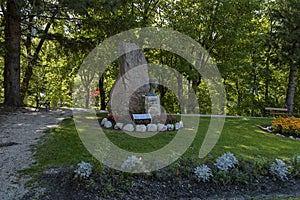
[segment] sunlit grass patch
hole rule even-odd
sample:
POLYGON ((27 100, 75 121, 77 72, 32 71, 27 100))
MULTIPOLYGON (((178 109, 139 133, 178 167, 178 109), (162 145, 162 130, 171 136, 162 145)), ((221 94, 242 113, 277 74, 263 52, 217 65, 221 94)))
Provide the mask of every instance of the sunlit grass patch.
MULTIPOLYGON (((263 157, 272 160, 276 158, 287 160, 296 155, 300 155, 300 148, 299 150, 300 141, 293 140, 276 136, 272 134, 266 133, 255 126, 262 124, 270 123, 272 119, 264 118, 260 119, 244 118, 234 118, 232 119, 226 119, 222 133, 217 143, 210 153, 211 156, 215 158, 228 151, 232 152, 239 158, 255 159, 257 157, 263 157)), ((98 164, 82 143, 78 135, 72 118, 68 118, 63 121, 59 127, 47 131, 45 138, 35 149, 35 157, 38 163, 35 169, 41 169, 47 166, 65 165, 76 164, 82 161, 90 161, 98 164)), ((110 130, 106 130, 104 134, 116 145, 125 150, 133 152, 150 152, 161 148, 168 144, 176 135, 176 131, 160 133, 148 138, 138 138, 130 136, 120 131, 110 130)), ((208 129, 210 118, 203 117, 200 120, 196 137, 190 147, 182 157, 182 159, 189 159, 201 162, 198 157, 199 151, 206 133, 208 129)), ((185 127, 185 133, 188 134, 193 130, 190 126, 198 126, 192 123, 185 127)))

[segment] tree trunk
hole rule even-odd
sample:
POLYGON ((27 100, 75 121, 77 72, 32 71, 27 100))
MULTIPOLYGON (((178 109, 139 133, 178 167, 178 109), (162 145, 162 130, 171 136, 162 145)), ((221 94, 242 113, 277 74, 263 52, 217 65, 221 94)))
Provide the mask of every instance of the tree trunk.
POLYGON ((297 67, 298 66, 294 65, 290 67, 289 81, 288 86, 286 101, 286 105, 288 110, 288 115, 291 116, 292 116, 293 112, 294 99, 296 84, 297 71, 297 67))
POLYGON ((190 99, 192 95, 193 91, 195 94, 195 90, 194 92, 191 85, 191 81, 189 79, 188 84, 188 98, 187 105, 188 103, 187 108, 187 112, 188 114, 193 113, 193 112, 195 108, 193 104, 192 105, 192 100, 190 99))
POLYGON ((201 83, 201 79, 202 80, 200 76, 199 79, 190 81, 191 83, 191 88, 189 88, 189 98, 188 96, 189 107, 188 105, 189 109, 190 112, 187 113, 194 113, 195 110, 197 105, 194 103, 193 102, 191 93, 194 92, 197 97, 198 87, 201 83))
POLYGON ((105 99, 106 101, 106 96, 104 88, 104 79, 103 75, 102 75, 99 80, 99 84, 100 98, 100 110, 106 110, 106 103, 105 99))
POLYGON ((5 17, 5 34, 6 52, 5 56, 4 79, 5 101, 4 100, 5 105, 14 106, 22 106, 24 105, 21 98, 20 93, 20 56, 21 48, 20 50, 21 32, 21 17, 19 8, 15 1, 9 0, 7 2, 7 11, 5 17))
POLYGON ((178 89, 178 95, 179 103, 181 111, 181 113, 185 113, 185 104, 183 92, 183 85, 182 74, 178 73, 177 79, 178 89))
POLYGON ((90 105, 90 88, 88 87, 86 87, 86 95, 85 104, 85 108, 88 109, 90 105))

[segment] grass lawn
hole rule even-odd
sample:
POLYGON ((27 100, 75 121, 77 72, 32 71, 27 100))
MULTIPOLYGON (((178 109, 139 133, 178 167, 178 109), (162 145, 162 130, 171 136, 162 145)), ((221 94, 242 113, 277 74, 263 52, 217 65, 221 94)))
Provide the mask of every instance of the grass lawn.
MULTIPOLYGON (((262 157, 269 160, 273 160, 276 158, 287 160, 296 155, 300 155, 300 141, 281 137, 267 133, 255 127, 260 124, 270 124, 272 119, 270 118, 227 118, 224 125, 223 131, 216 145, 210 153, 215 159, 222 154, 229 151, 237 156, 237 158, 243 158, 252 159, 258 157, 262 157)), ((40 164, 30 169, 34 171, 40 170, 47 166, 65 165, 74 164, 84 161, 92 162, 93 164, 98 163, 99 169, 101 168, 101 164, 97 160, 92 157, 83 145, 78 135, 72 118, 68 118, 63 121, 59 127, 49 130, 46 135, 45 140, 38 145, 35 150, 36 161, 40 164)), ((126 150, 136 152, 149 152, 160 148, 169 143, 176 134, 176 132, 169 132, 161 133, 149 138, 135 138, 119 131, 114 131, 110 130, 105 132, 109 139, 120 147, 126 150)), ((199 150, 209 125, 210 118, 202 116, 197 134, 191 146, 182 157, 185 158, 201 161, 198 157, 199 150)))

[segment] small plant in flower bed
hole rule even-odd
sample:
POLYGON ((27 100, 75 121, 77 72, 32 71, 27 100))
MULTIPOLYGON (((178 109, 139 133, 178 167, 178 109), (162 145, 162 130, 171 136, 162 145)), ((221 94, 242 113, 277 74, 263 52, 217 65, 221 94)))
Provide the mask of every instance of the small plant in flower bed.
POLYGON ((130 116, 120 116, 122 115, 115 116, 111 115, 113 114, 108 114, 106 118, 107 118, 107 120, 111 121, 114 126, 117 122, 124 123, 131 123, 131 119, 130 116))
POLYGON ((180 121, 178 120, 177 119, 173 114, 167 114, 163 113, 159 116, 154 116, 152 120, 153 123, 162 123, 166 125, 167 124, 174 124, 180 121))
POLYGON ((74 169, 75 177, 75 178, 84 179, 85 179, 89 178, 92 173, 92 165, 89 163, 83 161, 77 164, 78 167, 75 171, 74 169))
POLYGON ((170 114, 168 114, 166 120, 165 124, 174 124, 178 122, 178 121, 174 115, 170 114))
POLYGON ((271 164, 270 169, 271 174, 272 174, 283 181, 288 179, 287 174, 288 176, 288 169, 287 165, 284 161, 280 159, 277 159, 271 164))
POLYGON ((213 177, 212 171, 207 165, 203 164, 202 165, 197 167, 194 169, 194 173, 197 178, 197 180, 200 182, 201 181, 205 182, 209 180, 212 176, 213 177))
POLYGON ((296 156, 294 156, 291 160, 290 174, 295 178, 300 178, 300 155, 296 156))
POLYGON ((242 159, 239 161, 232 153, 228 152, 220 156, 215 161, 209 160, 206 163, 194 168, 194 175, 195 179, 199 182, 211 182, 218 185, 243 184, 247 185, 254 184, 258 182, 262 182, 267 179, 274 177, 273 181, 281 181, 285 182, 290 180, 288 177, 295 178, 299 178, 300 174, 300 156, 296 156, 291 159, 291 162, 285 162, 280 159, 275 159, 275 161, 269 161, 261 157, 258 157, 252 160, 242 159))
POLYGON ((232 153, 228 152, 226 153, 225 153, 216 160, 215 166, 221 171, 228 172, 228 170, 232 168, 237 164, 238 164, 238 160, 236 158, 232 153))
POLYGON ((300 135, 300 118, 296 118, 292 116, 287 116, 289 117, 282 117, 274 118, 274 120, 272 122, 272 126, 275 132, 287 135, 294 135, 299 137, 300 135))
POLYGON ((113 116, 114 115, 108 114, 106 118, 107 118, 107 120, 111 121, 113 125, 117 122, 115 122, 115 117, 113 116))

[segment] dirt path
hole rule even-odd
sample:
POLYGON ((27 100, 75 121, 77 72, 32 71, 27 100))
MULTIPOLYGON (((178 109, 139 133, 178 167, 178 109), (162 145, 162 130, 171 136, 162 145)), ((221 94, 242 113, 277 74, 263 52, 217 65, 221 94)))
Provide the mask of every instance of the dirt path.
POLYGON ((42 111, 40 112, 35 112, 31 109, 20 109, 12 113, 0 107, 0 199, 3 200, 19 199, 28 192, 24 185, 31 178, 18 177, 18 171, 26 168, 35 163, 32 153, 30 150, 30 146, 37 143, 39 139, 43 136, 45 130, 57 125, 59 121, 71 115, 71 110, 65 109, 54 109, 49 112, 42 111))

